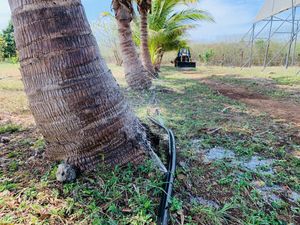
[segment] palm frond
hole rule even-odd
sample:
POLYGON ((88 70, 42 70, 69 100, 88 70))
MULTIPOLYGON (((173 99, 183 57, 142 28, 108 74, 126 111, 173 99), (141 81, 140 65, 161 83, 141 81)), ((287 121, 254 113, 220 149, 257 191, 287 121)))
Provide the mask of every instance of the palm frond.
MULTIPOLYGON (((187 31, 194 28, 199 25, 199 22, 205 21, 210 22, 214 22, 212 16, 207 12, 203 10, 194 8, 191 7, 191 4, 200 2, 197 0, 152 0, 151 9, 151 13, 148 17, 149 35, 149 48, 151 57, 153 62, 158 57, 158 53, 163 52, 175 50, 183 46, 187 46, 186 35, 187 31)), ((138 29, 134 29, 134 38, 136 43, 139 43, 139 33, 138 29)), ((144 1, 142 0, 136 0, 139 1, 144 1)))

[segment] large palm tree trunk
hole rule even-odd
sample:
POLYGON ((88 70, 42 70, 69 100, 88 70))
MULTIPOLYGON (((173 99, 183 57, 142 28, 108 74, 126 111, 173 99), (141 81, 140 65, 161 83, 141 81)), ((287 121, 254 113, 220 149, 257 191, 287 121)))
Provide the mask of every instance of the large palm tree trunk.
POLYGON ((132 112, 106 64, 100 54, 96 42, 89 25, 80 0, 21 0, 9 0, 12 12, 16 41, 20 57, 21 72, 30 107, 38 127, 48 143, 47 154, 54 160, 65 160, 69 163, 78 167, 83 170, 93 168, 97 163, 101 162, 109 166, 140 161, 148 147, 145 133, 138 120, 132 112))
POLYGON ((132 36, 132 31, 130 25, 132 19, 131 2, 127 0, 113 0, 113 8, 115 12, 115 17, 117 21, 118 30, 120 42, 121 51, 122 55, 126 81, 131 88, 135 90, 148 89, 152 85, 151 78, 151 74, 147 71, 145 69, 137 53, 136 47, 134 44, 132 36))
POLYGON ((144 66, 153 76, 157 76, 158 75, 154 68, 153 64, 152 63, 149 49, 148 36, 148 24, 147 17, 148 19, 148 14, 147 10, 140 8, 141 23, 140 27, 141 35, 141 54, 142 62, 144 66))

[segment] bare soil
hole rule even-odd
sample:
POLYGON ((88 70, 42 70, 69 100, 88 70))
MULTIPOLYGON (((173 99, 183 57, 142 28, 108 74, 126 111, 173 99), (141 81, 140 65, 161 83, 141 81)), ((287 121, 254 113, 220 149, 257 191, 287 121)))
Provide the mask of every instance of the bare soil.
POLYGON ((252 107, 261 112, 264 112, 269 114, 274 118, 283 120, 287 122, 292 122, 298 127, 300 127, 300 104, 290 101, 284 101, 274 100, 269 97, 259 94, 245 88, 230 84, 212 80, 206 79, 202 79, 201 82, 209 86, 209 87, 223 95, 235 100, 237 100, 251 106, 252 107))

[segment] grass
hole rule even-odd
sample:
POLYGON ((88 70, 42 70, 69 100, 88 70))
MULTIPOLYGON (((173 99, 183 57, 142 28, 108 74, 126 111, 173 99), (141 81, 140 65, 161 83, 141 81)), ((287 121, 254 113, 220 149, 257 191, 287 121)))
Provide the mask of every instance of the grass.
POLYGON ((33 130, 27 130, 26 139, 30 138, 30 142, 22 142, 24 133, 14 137, 14 140, 7 145, 5 151, 0 153, 5 162, 1 167, 0 182, 0 224, 70 224, 74 223, 89 224, 149 224, 156 218, 157 210, 163 182, 162 176, 156 171, 151 162, 147 162, 143 165, 135 168, 130 165, 124 168, 116 168, 112 171, 100 167, 94 172, 83 175, 74 183, 58 184, 55 180, 55 176, 57 165, 41 159, 45 147, 43 142, 33 130))
POLYGON ((5 113, 9 113, 28 114, 29 110, 27 100, 25 94, 23 90, 24 88, 21 79, 20 73, 18 69, 18 65, 14 64, 4 63, 0 63, 0 112, 1 114, 5 113))
MULTIPOLYGON (((277 200, 267 202, 253 183, 257 182, 269 185, 279 185, 300 193, 300 160, 292 154, 300 151, 299 129, 292 124, 273 119, 264 112, 259 112, 240 102, 222 95, 195 79, 204 78, 241 86, 268 96, 273 99, 286 99, 297 102, 300 78, 295 75, 296 68, 286 71, 279 68, 272 68, 268 71, 262 73, 259 68, 241 70, 237 68, 203 67, 193 72, 181 72, 169 67, 163 67, 160 80, 155 81, 156 91, 147 91, 141 94, 127 89, 121 68, 110 65, 116 77, 135 111, 143 121, 149 123, 146 116, 158 109, 164 122, 174 131, 176 138, 178 157, 174 195, 171 205, 171 224, 185 224, 190 225, 203 224, 207 225, 220 224, 300 224, 300 202, 291 202, 283 195, 277 200), (201 155, 203 151, 218 146, 234 151, 240 160, 256 155, 274 160, 273 176, 253 171, 246 171, 241 167, 226 160, 205 164, 201 155), (199 198, 215 202, 218 207, 200 204, 199 198)), ((0 158, 4 160, 0 168, 0 224, 139 224, 154 224, 157 218, 159 199, 162 192, 163 179, 150 162, 138 168, 130 166, 109 171, 100 167, 93 173, 84 174, 75 183, 59 184, 55 182, 56 164, 43 161, 43 154, 46 147, 45 142, 36 129, 26 127, 15 129, 13 123, 0 126, 3 134, 11 139, 9 143, 1 146, 0 158)), ((25 102, 15 99, 15 104, 10 106, 8 100, 2 111, 16 114, 21 117, 25 112, 17 108, 25 102)), ((5 90, 0 89, 0 98, 9 98, 3 93, 8 91, 11 95, 19 93, 18 86, 12 87, 0 80, 1 85, 8 86, 5 90)), ((13 67, 1 64, 0 71, 18 74, 13 67)), ((13 79, 21 79, 17 75, 13 79)))
POLYGON ((12 124, 4 124, 6 125, 1 125, 0 128, 0 134, 11 133, 16 132, 21 130, 21 126, 20 125, 12 124))
POLYGON ((299 102, 300 75, 298 75, 299 69, 298 67, 293 67, 287 70, 282 67, 275 67, 267 68, 264 70, 260 67, 245 68, 241 69, 240 68, 222 67, 208 67, 203 71, 199 70, 205 73, 205 75, 213 79, 222 81, 242 86, 261 94, 272 97, 276 99, 288 98, 299 102))

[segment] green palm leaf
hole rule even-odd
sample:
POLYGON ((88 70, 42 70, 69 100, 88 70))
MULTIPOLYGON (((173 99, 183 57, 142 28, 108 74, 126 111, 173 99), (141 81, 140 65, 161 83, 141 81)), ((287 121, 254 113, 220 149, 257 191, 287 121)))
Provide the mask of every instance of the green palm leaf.
MULTIPOLYGON (((157 58, 159 53, 176 50, 180 47, 187 45, 186 36, 187 31, 194 28, 199 25, 199 22, 204 21, 213 22, 213 20, 209 13, 205 11, 199 9, 195 9, 195 4, 191 8, 191 4, 198 3, 200 0, 152 0, 151 13, 148 17, 149 33, 149 47, 151 56, 153 63, 157 58)), ((134 30, 134 37, 136 44, 140 43, 139 38, 139 34, 138 23, 135 23, 134 27, 137 27, 134 30)))

